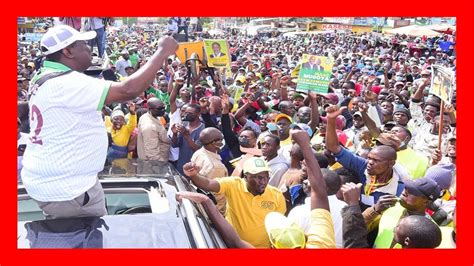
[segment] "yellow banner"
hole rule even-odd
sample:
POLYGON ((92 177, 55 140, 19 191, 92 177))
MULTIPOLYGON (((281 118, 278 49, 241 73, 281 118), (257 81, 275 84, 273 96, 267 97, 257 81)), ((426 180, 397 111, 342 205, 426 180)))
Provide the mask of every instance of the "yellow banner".
POLYGON ((204 40, 204 47, 207 59, 208 65, 210 67, 216 67, 220 68, 223 67, 230 68, 230 53, 228 49, 227 41, 223 39, 218 40, 204 40))

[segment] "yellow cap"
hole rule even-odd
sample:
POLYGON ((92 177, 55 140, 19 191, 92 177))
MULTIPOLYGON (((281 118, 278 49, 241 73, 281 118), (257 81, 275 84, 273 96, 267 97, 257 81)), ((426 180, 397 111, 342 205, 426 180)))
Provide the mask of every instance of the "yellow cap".
POLYGON ((282 118, 285 118, 289 120, 291 124, 292 122, 293 124, 293 121, 291 117, 285 114, 282 113, 276 116, 274 121, 275 123, 282 118))
POLYGON ((305 235, 303 230, 297 225, 290 221, 291 220, 280 213, 276 212, 270 212, 265 218, 265 225, 271 244, 276 248, 280 249, 287 248, 285 249, 303 248, 305 247, 306 241, 305 235))

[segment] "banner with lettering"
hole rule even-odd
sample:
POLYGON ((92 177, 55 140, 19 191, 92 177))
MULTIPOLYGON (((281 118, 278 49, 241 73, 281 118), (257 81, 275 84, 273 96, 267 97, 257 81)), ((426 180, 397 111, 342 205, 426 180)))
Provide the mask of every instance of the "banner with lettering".
POLYGON ((332 73, 332 69, 334 64, 334 58, 330 57, 319 56, 304 54, 301 61, 301 68, 299 72, 296 91, 314 91, 318 93, 327 93, 332 73))

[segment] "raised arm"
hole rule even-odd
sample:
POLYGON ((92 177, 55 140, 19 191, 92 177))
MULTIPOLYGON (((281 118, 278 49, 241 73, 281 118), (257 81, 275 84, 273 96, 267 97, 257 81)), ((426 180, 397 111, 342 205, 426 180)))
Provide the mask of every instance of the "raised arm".
POLYGON ((280 80, 281 74, 279 73, 274 73, 272 76, 271 89, 274 90, 279 88, 280 86, 280 80))
POLYGON ((315 131, 318 126, 320 121, 319 117, 320 117, 318 105, 317 100, 317 94, 313 92, 310 92, 308 96, 309 96, 310 101, 311 115, 311 119, 309 123, 310 128, 315 132, 315 131))
POLYGON ((367 112, 368 110, 368 105, 365 103, 359 103, 358 107, 365 125, 366 125, 370 132, 372 137, 375 138, 379 136, 381 132, 381 131, 373 120, 368 114, 367 112))
MULTIPOLYGON (((177 110, 177 106, 176 102, 177 96, 179 89, 183 86, 184 82, 185 81, 181 78, 177 78, 173 87, 170 94, 170 112, 171 114, 176 112, 177 110)), ((168 83, 171 84, 172 84, 172 82, 168 83)))
POLYGON ((423 84, 420 85, 416 91, 412 96, 411 98, 413 102, 419 102, 423 99, 424 89, 430 84, 431 80, 428 78, 426 78, 423 83, 423 84))
POLYGON ((289 76, 283 76, 280 80, 280 93, 281 101, 284 101, 289 99, 288 96, 288 89, 287 89, 290 78, 289 76))
POLYGON ((249 99, 244 105, 237 110, 234 116, 235 120, 236 118, 240 124, 243 125, 247 122, 247 118, 245 116, 246 111, 252 104, 252 103, 249 99))
POLYGON ((127 130, 129 133, 130 134, 134 131, 137 126, 137 121, 136 110, 136 106, 133 102, 128 105, 130 113, 130 116, 126 126, 127 130))
POLYGON ((383 118, 382 110, 378 104, 377 98, 377 94, 369 90, 367 90, 363 93, 365 101, 369 104, 370 104, 367 110, 367 114, 370 116, 373 121, 377 126, 381 126, 382 123, 384 119, 383 118))
POLYGON ((345 78, 343 82, 344 83, 345 83, 351 80, 352 76, 353 76, 357 69, 357 67, 352 67, 351 71, 349 73, 345 78))
POLYGON ((356 184, 352 183, 343 184, 341 188, 343 195, 344 200, 348 205, 344 207, 341 211, 342 219, 343 219, 342 223, 343 237, 344 248, 368 248, 369 246, 367 239, 367 227, 359 205, 359 200, 361 192, 362 184, 356 184))
POLYGON ((157 72, 163 65, 169 56, 174 54, 178 47, 178 43, 171 37, 167 36, 161 38, 158 43, 158 49, 147 63, 136 72, 122 82, 113 82, 109 89, 105 102, 106 106, 114 102, 121 102, 133 99, 138 96, 149 87, 155 78, 157 72))
POLYGON ((224 137, 224 139, 227 145, 231 150, 232 154, 236 157, 240 156, 241 154, 240 150, 239 149, 239 142, 237 137, 233 131, 231 126, 231 122, 230 120, 231 118, 229 114, 230 108, 232 108, 229 102, 229 96, 225 93, 222 97, 221 101, 222 105, 222 109, 221 126, 224 137))
MULTIPOLYGON (((398 97, 405 107, 406 108, 408 109, 410 104, 408 100, 403 97, 403 95, 402 95, 396 90, 394 90, 394 94, 398 97)), ((406 84, 402 90, 406 89, 408 87, 406 84)))
POLYGON ((327 116, 326 139, 326 148, 331 152, 335 154, 338 154, 341 150, 342 148, 340 146, 336 132, 336 119, 342 112, 346 107, 342 107, 340 108, 334 105, 332 105, 327 108, 326 107, 327 116))
POLYGON ((308 169, 308 179, 310 183, 311 189, 311 210, 319 208, 320 209, 324 209, 330 211, 325 181, 318 163, 313 153, 311 146, 309 137, 306 131, 300 130, 292 130, 291 135, 292 139, 299 145, 308 169))
POLYGON ((216 206, 208 196, 199 193, 183 191, 184 192, 176 192, 176 198, 179 202, 184 198, 196 203, 200 203, 204 208, 208 216, 225 243, 228 248, 252 248, 254 247, 245 241, 241 240, 236 230, 232 226, 224 217, 219 211, 216 206))
POLYGON ((262 109, 263 113, 266 113, 267 112, 269 108, 265 103, 262 97, 257 97, 259 98, 255 99, 260 108, 262 109))
POLYGON ((173 86, 175 73, 172 66, 168 66, 168 73, 170 78, 168 82, 167 93, 170 94, 171 94, 172 90, 173 90, 173 86))
POLYGON ((388 76, 389 67, 385 67, 387 68, 384 68, 384 86, 387 90, 388 89, 390 88, 388 76))
POLYGON ((194 185, 198 186, 197 187, 207 191, 214 192, 216 193, 220 191, 220 186, 219 182, 213 179, 209 179, 199 174, 200 168, 199 166, 192 162, 188 162, 190 163, 186 163, 183 167, 184 174, 190 178, 194 185))
POLYGON ((214 79, 216 82, 216 87, 219 88, 219 93, 215 95, 219 96, 223 94, 224 93, 229 94, 229 92, 226 87, 226 86, 223 85, 222 79, 220 73, 215 73, 214 78, 214 79))
POLYGON ((204 122, 206 128, 209 127, 211 127, 218 128, 214 121, 212 120, 211 113, 211 104, 212 104, 208 98, 204 97, 199 100, 199 103, 201 107, 201 117, 204 122))

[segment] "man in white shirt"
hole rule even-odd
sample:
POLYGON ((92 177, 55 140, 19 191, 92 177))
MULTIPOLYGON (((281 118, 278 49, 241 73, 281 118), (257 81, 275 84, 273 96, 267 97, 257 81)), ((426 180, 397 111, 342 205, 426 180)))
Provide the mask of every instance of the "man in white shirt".
MULTIPOLYGON (((334 227, 336 246, 338 248, 343 248, 342 229, 342 220, 341 209, 348 205, 343 201, 339 200, 336 196, 337 191, 339 190, 342 185, 339 175, 335 172, 322 167, 321 171, 326 182, 326 186, 328 195, 329 206, 331 211, 331 215, 334 227)), ((311 223, 310 215, 311 211, 310 200, 312 199, 308 196, 305 200, 305 204, 303 205, 297 206, 292 209, 287 217, 298 223, 302 229, 304 229, 305 233, 308 233, 311 223)), ((310 189, 309 185, 303 187, 310 189)), ((310 195, 312 193, 308 192, 305 194, 310 195)))
POLYGON ((172 33, 177 33, 178 31, 178 24, 176 18, 170 18, 168 21, 167 29, 169 33, 174 34, 172 33))
POLYGON ((357 112, 353 114, 353 126, 343 131, 347 136, 350 141, 354 144, 353 146, 356 150, 359 145, 360 140, 359 139, 359 134, 364 131, 368 130, 364 123, 361 112, 357 112))
POLYGON ((90 77, 82 73, 90 67, 92 59, 91 51, 85 41, 95 38, 95 31, 81 33, 66 25, 61 25, 49 29, 43 36, 40 43, 42 52, 46 57, 43 67, 31 82, 29 91, 30 121, 31 131, 23 159, 22 179, 29 196, 35 200, 48 219, 87 216, 102 216, 107 214, 104 193, 96 173, 103 170, 107 153, 108 139, 101 112, 103 106, 116 102, 124 102, 135 98, 146 90, 155 77, 156 73, 164 64, 168 56, 174 54, 178 46, 175 40, 170 37, 165 37, 159 40, 157 50, 140 72, 134 74, 123 82, 113 82, 90 77))

